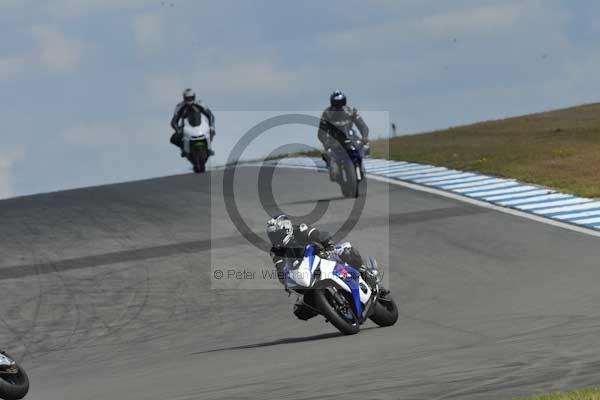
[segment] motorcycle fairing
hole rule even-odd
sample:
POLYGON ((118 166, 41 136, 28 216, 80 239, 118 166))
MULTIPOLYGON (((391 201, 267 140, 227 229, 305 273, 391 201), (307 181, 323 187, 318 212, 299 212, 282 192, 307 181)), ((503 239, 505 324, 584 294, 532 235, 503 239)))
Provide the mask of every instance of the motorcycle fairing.
POLYGON ((285 268, 284 273, 286 277, 286 286, 290 288, 298 287, 305 288, 313 287, 316 282, 315 273, 318 269, 320 276, 319 281, 329 280, 333 281, 338 287, 352 294, 354 302, 354 310, 359 318, 362 316, 363 307, 369 300, 372 294, 372 290, 361 277, 359 271, 346 264, 335 261, 324 259, 315 254, 315 249, 313 245, 308 245, 303 259, 296 268, 285 268))
POLYGON ((197 126, 192 126, 187 119, 184 119, 183 126, 183 149, 186 153, 190 153, 192 143, 201 141, 205 141, 208 148, 210 148, 210 126, 207 118, 202 113, 202 123, 197 126))

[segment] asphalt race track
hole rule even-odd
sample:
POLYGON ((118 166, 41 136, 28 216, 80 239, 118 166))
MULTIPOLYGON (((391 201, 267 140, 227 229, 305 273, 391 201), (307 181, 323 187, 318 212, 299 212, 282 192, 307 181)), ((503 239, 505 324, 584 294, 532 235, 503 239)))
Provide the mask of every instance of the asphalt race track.
MULTIPOLYGON (((344 337, 320 318, 300 322, 290 313, 294 301, 274 282, 235 279, 214 281, 216 269, 259 271, 270 266, 268 254, 249 243, 234 227, 226 211, 221 186, 223 171, 200 176, 186 175, 0 201, 0 289, 3 294, 0 329, 1 345, 19 359, 30 375, 31 389, 28 399, 44 400, 211 399, 330 399, 351 398, 380 399, 506 399, 543 392, 597 385, 600 381, 600 248, 598 239, 545 224, 370 180, 365 209, 347 238, 359 246, 363 255, 374 254, 389 267, 386 277, 401 310, 396 326, 380 329, 369 321, 358 336, 344 337)), ((338 187, 328 181, 326 174, 306 170, 278 169, 274 176, 275 199, 281 208, 297 216, 312 210, 315 200, 331 199, 320 225, 333 230, 346 219, 354 201, 341 199, 338 187)), ((258 201, 256 176, 259 168, 238 168, 234 198, 250 230, 262 234, 267 214, 258 201)))

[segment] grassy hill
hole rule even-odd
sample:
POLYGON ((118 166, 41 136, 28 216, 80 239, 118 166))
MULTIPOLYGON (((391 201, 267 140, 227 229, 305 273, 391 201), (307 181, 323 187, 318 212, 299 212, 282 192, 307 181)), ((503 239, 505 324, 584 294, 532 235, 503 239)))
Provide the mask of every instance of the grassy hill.
POLYGON ((549 394, 522 400, 600 400, 600 389, 596 388, 587 389, 564 393, 557 393, 549 394))
POLYGON ((522 181, 540 184, 583 196, 600 197, 600 104, 590 104, 571 108, 456 127, 440 131, 399 137, 388 140, 380 140, 372 144, 373 156, 386 156, 388 151, 391 159, 426 163, 505 177, 517 178, 522 181))

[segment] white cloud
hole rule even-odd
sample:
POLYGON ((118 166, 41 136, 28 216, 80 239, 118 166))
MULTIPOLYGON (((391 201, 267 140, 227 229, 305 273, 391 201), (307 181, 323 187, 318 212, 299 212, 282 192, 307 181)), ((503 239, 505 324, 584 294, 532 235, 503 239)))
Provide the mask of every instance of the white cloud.
MULTIPOLYGON (((183 88, 192 86, 217 114, 217 157, 221 157, 233 137, 228 114, 218 109, 316 109, 325 105, 329 93, 338 87, 348 92, 351 103, 361 109, 391 110, 401 131, 415 131, 537 109, 542 106, 575 102, 596 96, 600 89, 595 70, 600 58, 588 58, 574 30, 582 23, 575 14, 564 24, 566 3, 553 0, 457 0, 449 3, 432 0, 371 0, 367 2, 353 1, 351 6, 341 2, 318 6, 301 3, 294 11, 300 21, 312 22, 298 25, 295 36, 282 33, 290 14, 281 7, 229 9, 219 6, 194 7, 194 2, 177 2, 175 7, 161 8, 161 1, 131 0, 0 0, 0 15, 9 22, 6 52, 0 56, 0 80, 22 78, 11 113, 28 104, 25 90, 31 84, 46 94, 63 80, 55 79, 74 76, 73 85, 85 77, 94 93, 80 123, 70 126, 80 88, 67 87, 71 92, 49 94, 60 99, 31 124, 37 129, 20 129, 21 134, 11 140, 22 145, 42 129, 47 118, 52 123, 54 176, 48 181, 67 182, 72 167, 87 168, 95 183, 104 176, 119 176, 121 169, 159 175, 164 168, 187 166, 168 142, 170 116, 183 88), (138 154, 139 143, 149 146, 145 157, 138 154), (222 31, 223 23, 240 28, 222 31), (103 57, 86 57, 96 49, 103 57), (131 54, 131 45, 142 54, 131 54), (32 31, 27 26, 43 23, 32 31), (112 103, 111 93, 120 93, 112 103), (58 131, 61 124, 72 127, 58 131)), ((18 169, 18 189, 39 179, 34 168, 18 169)), ((590 54, 598 45, 589 41, 590 54)))
POLYGON ((424 18, 414 24, 414 29, 421 29, 425 32, 437 37, 448 37, 449 35, 464 34, 480 34, 493 33, 500 29, 508 29, 515 25, 523 13, 524 5, 513 3, 511 4, 506 4, 459 10, 430 16, 424 18))
POLYGON ((134 16, 132 23, 132 28, 137 45, 144 51, 148 52, 160 49, 164 42, 165 20, 164 14, 160 14, 153 12, 147 12, 145 13, 134 16))
POLYGON ((309 86, 307 83, 314 74, 312 70, 305 68, 289 68, 278 63, 277 58, 269 52, 258 50, 251 54, 241 54, 233 55, 218 51, 205 50, 203 55, 187 64, 183 63, 180 68, 159 74, 146 75, 144 92, 135 100, 134 105, 143 105, 145 112, 149 108, 158 108, 171 111, 175 104, 179 101, 182 90, 187 87, 191 87, 195 89, 201 99, 208 101, 209 105, 219 101, 225 103, 230 98, 246 100, 254 106, 258 103, 250 99, 268 99, 274 96, 297 96, 302 94, 314 84, 314 79, 309 86))
POLYGON ((4 15, 19 17, 30 17, 35 16, 48 17, 62 20, 75 18, 108 10, 123 10, 139 8, 148 5, 148 0, 48 0, 41 2, 38 0, 0 0, 0 9, 4 15))
POLYGON ((113 8, 128 8, 140 6, 149 4, 147 0, 54 0, 49 2, 48 8, 52 8, 61 13, 69 13, 72 15, 80 15, 90 13, 99 10, 113 8))
POLYGON ((50 72, 58 73, 63 72, 69 72, 78 69, 85 47, 82 41, 67 36, 59 30, 51 26, 43 25, 37 25, 30 28, 30 34, 36 39, 36 44, 33 48, 18 54, 0 58, 0 80, 8 80, 34 76, 41 73, 50 72))
POLYGON ((541 0, 526 0, 506 3, 473 7, 468 7, 435 13, 423 16, 413 16, 385 23, 366 26, 326 35, 321 38, 321 44, 331 49, 347 48, 356 51, 365 46, 382 47, 387 46, 391 43, 421 43, 425 40, 446 39, 460 37, 461 39, 508 35, 514 36, 521 33, 531 34, 531 27, 535 26, 538 31, 551 27, 555 28, 567 18, 560 10, 545 7, 541 0))
POLYGON ((264 58, 260 57, 237 60, 233 60, 220 65, 215 68, 205 69, 209 65, 204 65, 204 72, 201 76, 204 81, 216 90, 224 93, 235 94, 256 92, 258 94, 269 94, 274 95, 286 93, 292 90, 299 89, 303 84, 303 72, 290 69, 279 68, 273 59, 264 58))
MULTIPOLYGON (((88 161, 79 167, 86 170, 93 175, 93 184, 101 184, 113 182, 125 181, 179 173, 189 171, 189 164, 180 158, 174 146, 169 143, 169 138, 172 133, 168 127, 168 121, 164 121, 154 115, 139 115, 135 114, 124 120, 81 120, 74 123, 57 135, 64 151, 71 153, 83 153, 87 155, 88 161)), ((62 178, 67 187, 78 187, 78 177, 62 178)))
MULTIPOLYGON (((560 7, 548 7, 539 0, 527 0, 490 4, 475 7, 453 6, 452 10, 438 11, 442 6, 434 6, 436 12, 415 16, 404 16, 393 23, 375 24, 351 30, 320 36, 332 62, 329 66, 319 68, 321 76, 348 83, 353 90, 359 91, 369 104, 379 104, 386 109, 401 110, 411 103, 424 103, 419 107, 413 107, 413 113, 422 113, 429 104, 443 105, 449 95, 454 103, 469 104, 468 93, 475 91, 490 93, 509 87, 512 91, 503 94, 502 99, 491 96, 485 101, 490 108, 511 109, 516 100, 526 98, 533 103, 538 100, 535 93, 545 81, 554 75, 564 60, 552 56, 572 53, 566 27, 569 13, 560 7), (524 87, 532 89, 525 95, 517 89, 524 87), (340 59, 348 64, 349 68, 339 68, 340 59), (327 70, 338 67, 338 72, 334 74, 327 70), (543 54, 551 54, 548 59, 542 59, 543 54)), ((476 121, 478 112, 474 111, 464 115, 476 121)), ((420 117, 424 126, 431 119, 420 117)))
POLYGON ((129 119, 119 121, 101 120, 77 121, 71 125, 60 134, 60 138, 68 145, 80 146, 90 148, 101 148, 105 146, 114 146, 115 152, 122 145, 128 145, 135 146, 136 144, 143 143, 156 145, 165 143, 169 136, 167 126, 168 120, 164 125, 164 129, 157 123, 156 119, 149 120, 147 116, 143 116, 132 115, 129 119))
POLYGON ((61 32, 49 26, 36 26, 32 28, 32 32, 38 41, 37 55, 44 66, 51 70, 60 71, 67 71, 76 69, 79 64, 84 46, 80 41, 68 37, 61 32))

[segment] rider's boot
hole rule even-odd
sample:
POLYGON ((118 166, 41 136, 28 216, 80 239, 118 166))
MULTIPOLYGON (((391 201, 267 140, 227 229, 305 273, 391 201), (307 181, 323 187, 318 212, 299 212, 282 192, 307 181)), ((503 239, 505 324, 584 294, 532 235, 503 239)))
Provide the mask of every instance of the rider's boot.
POLYGON ((296 317, 301 320, 307 320, 317 315, 318 315, 311 300, 312 298, 311 293, 307 293, 302 301, 299 299, 294 306, 293 312, 296 317))
POLYGON ((314 310, 305 304, 303 303, 298 303, 294 305, 294 314, 298 319, 303 320, 305 321, 318 315, 314 310))

